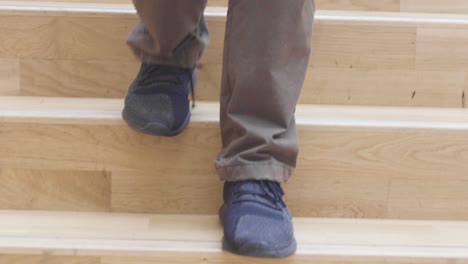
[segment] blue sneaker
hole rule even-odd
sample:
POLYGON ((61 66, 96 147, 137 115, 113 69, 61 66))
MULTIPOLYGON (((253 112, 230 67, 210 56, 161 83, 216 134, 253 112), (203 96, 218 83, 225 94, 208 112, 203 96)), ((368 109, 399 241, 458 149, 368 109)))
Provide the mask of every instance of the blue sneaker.
POLYGON ((292 219, 283 199, 284 192, 278 183, 269 181, 242 181, 238 182, 226 182, 224 186, 224 204, 220 210, 220 218, 224 228, 223 248, 228 251, 241 255, 260 257, 272 257, 277 258, 290 256, 295 252, 297 247, 293 229, 292 219))
POLYGON ((189 94, 192 94, 192 100, 194 95, 193 91, 195 86, 196 78, 194 69, 188 69, 165 65, 143 64, 135 80, 130 87, 127 95, 125 99, 125 106, 122 113, 124 119, 130 127, 140 132, 153 135, 162 136, 175 136, 181 133, 186 127, 190 120, 190 107, 189 94))

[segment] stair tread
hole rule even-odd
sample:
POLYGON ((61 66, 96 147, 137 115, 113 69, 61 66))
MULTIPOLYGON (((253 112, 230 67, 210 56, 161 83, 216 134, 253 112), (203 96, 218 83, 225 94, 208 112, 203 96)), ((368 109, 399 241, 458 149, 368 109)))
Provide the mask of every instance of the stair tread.
MULTIPOLYGON (((122 255, 165 252, 219 252, 222 235, 222 229, 216 216, 204 215, 157 215, 77 212, 16 211, 0 211, 0 254, 16 249, 23 253, 52 250, 56 256, 62 254, 68 255, 70 251, 80 255, 87 254, 122 255)), ((380 220, 359 219, 294 218, 295 231, 298 242, 298 255, 366 256, 409 257, 441 257, 445 258, 458 257, 468 257, 468 222, 380 220)))
MULTIPOLYGON (((380 127, 451 129, 468 129, 468 109, 454 108, 423 108, 401 107, 353 106, 307 105, 301 104, 296 107, 296 117, 298 125, 319 126, 380 127)), ((0 117, 2 122, 39 122, 72 124, 78 122, 90 122, 121 123, 121 112, 123 105, 123 99, 85 98, 32 97, 20 96, 0 96, 0 117)), ((219 122, 219 104, 212 102, 197 102, 197 106, 193 110, 192 124, 199 122, 219 122)))
MULTIPOLYGON (((8 11, 9 10, 38 11, 64 11, 108 13, 129 13, 134 14, 136 13, 133 5, 130 1, 123 0, 115 1, 105 1, 99 0, 89 1, 68 1, 64 0, 46 1, 30 1, 32 0, 8 1, 0 0, 0 10, 8 11)), ((318 15, 317 18, 320 19, 320 14, 334 14, 338 15, 353 14, 379 14, 379 17, 385 17, 391 15, 397 17, 401 17, 403 22, 405 17, 409 16, 416 17, 466 17, 468 14, 452 12, 418 12, 416 8, 406 8, 403 10, 371 10, 373 9, 367 10, 361 8, 353 9, 349 9, 345 8, 341 9, 337 8, 327 9, 328 8, 321 9, 319 5, 318 15)), ((215 2, 215 5, 211 5, 207 7, 207 14, 215 14, 211 12, 217 11, 225 13, 227 8, 225 3, 215 2)), ((340 7, 340 2, 335 5, 340 7)))
MULTIPOLYGON (((315 16, 316 22, 329 20, 338 21, 357 21, 366 23, 373 22, 384 22, 415 23, 468 24, 468 14, 432 13, 408 12, 384 11, 341 10, 317 10, 315 16)), ((23 1, 0 1, 0 11, 3 12, 13 11, 18 12, 52 12, 90 13, 95 15, 104 14, 136 14, 134 6, 129 3, 110 3, 97 1, 93 2, 80 2, 23 1)), ((226 17, 228 8, 220 6, 207 6, 205 13, 206 18, 215 17, 226 17)))
MULTIPOLYGON (((318 9, 335 10, 361 10, 384 11, 405 11, 422 12, 445 13, 466 13, 468 5, 463 0, 447 0, 443 3, 438 0, 399 0, 401 1, 387 0, 382 1, 364 0, 353 1, 345 0, 315 0, 315 4, 318 9)), ((127 4, 131 2, 130 0, 49 0, 49 2, 77 2, 96 3, 123 4, 127 4)), ((207 4, 214 6, 228 6, 228 0, 210 0, 207 4)), ((30 0, 26 2, 34 2, 30 0)))
MULTIPOLYGON (((95 1, 97 2, 66 2, 34 1, 0 1, 0 12, 22 12, 34 14, 35 13, 68 13, 72 16, 74 13, 83 15, 84 14, 99 16, 104 14, 125 15, 136 15, 136 11, 132 3, 110 3, 95 1)), ((227 7, 208 6, 205 11, 205 15, 212 18, 217 17, 225 17, 227 14, 227 7)))
MULTIPOLYGON (((354 11, 334 11, 318 10, 316 14, 312 55, 300 103, 367 105, 464 107, 467 99, 464 95, 466 55, 463 51, 468 20, 468 15, 421 14, 392 12, 354 11)), ((2 16, 2 24, 5 29, 0 47, 0 81, 8 87, 2 87, 0 93, 14 95, 73 96, 122 98, 133 80, 140 64, 125 43, 129 32, 138 19, 131 4, 116 5, 81 3, 54 3, 42 1, 35 1, 28 5, 11 1, 0 1, 0 12, 2 16)), ((218 101, 219 96, 226 8, 208 7, 206 16, 212 35, 211 44, 200 62, 199 83, 196 94, 201 100, 218 101)))
MULTIPOLYGON (((175 138, 151 137, 134 132, 120 118, 123 100, 112 99, 14 97, 0 97, 0 166, 0 180, 7 183, 0 187, 0 209, 93 210, 123 212, 196 213, 215 213, 220 202, 212 197, 218 197, 221 186, 212 163, 221 146, 218 104, 199 102, 187 131, 175 138)), ((291 211, 297 216, 324 216, 385 218, 467 220, 467 206, 466 181, 468 140, 466 136, 468 109, 405 108, 299 105, 296 112, 300 150, 295 177, 285 187, 291 211)))

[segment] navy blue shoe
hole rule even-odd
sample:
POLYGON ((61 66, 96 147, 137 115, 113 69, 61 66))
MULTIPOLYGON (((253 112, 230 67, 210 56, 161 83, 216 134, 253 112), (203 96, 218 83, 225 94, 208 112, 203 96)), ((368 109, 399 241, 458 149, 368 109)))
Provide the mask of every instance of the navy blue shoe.
POLYGON ((292 218, 283 200, 284 192, 278 183, 269 181, 242 181, 240 182, 226 182, 224 186, 224 204, 220 210, 220 218, 224 228, 223 248, 235 254, 258 257, 270 257, 277 258, 290 256, 295 252, 297 247, 293 229, 292 218))
POLYGON ((143 64, 135 80, 130 87, 127 95, 125 99, 125 106, 122 113, 124 119, 130 127, 140 132, 153 135, 162 136, 175 136, 183 132, 190 120, 190 103, 189 96, 191 93, 193 98, 193 92, 196 80, 194 69, 188 69, 165 65, 143 64))

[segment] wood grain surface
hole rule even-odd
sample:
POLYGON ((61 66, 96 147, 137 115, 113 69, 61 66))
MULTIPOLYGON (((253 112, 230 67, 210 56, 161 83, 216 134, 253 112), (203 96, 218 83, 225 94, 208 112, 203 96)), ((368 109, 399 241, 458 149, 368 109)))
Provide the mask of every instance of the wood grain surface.
MULTIPOLYGON (((120 118, 121 100, 105 99, 0 97, 0 164, 2 168, 0 178, 9 183, 0 186, 0 209, 90 210, 94 211, 141 212, 179 214, 215 214, 221 202, 222 184, 218 179, 212 162, 220 149, 217 104, 201 104, 194 110, 192 122, 185 133, 175 138, 161 138, 142 135, 129 129, 120 118)), ((451 109, 303 106, 297 108, 297 121, 299 125, 300 153, 297 170, 293 178, 285 185, 287 202, 295 216, 371 218, 468 220, 466 172, 468 168, 467 110, 451 109)))
MULTIPOLYGON (((100 256, 101 263, 126 263, 133 257, 138 259, 132 263, 145 263, 149 261, 184 263, 232 263, 237 259, 247 259, 234 256, 221 250, 222 229, 217 216, 187 215, 140 215, 71 212, 67 213, 15 211, 1 211, 0 222, 4 228, 0 233, 0 253, 6 253, 43 255, 45 260, 47 256, 100 256)), ((358 259, 370 261, 388 261, 385 263, 403 263, 409 259, 428 261, 423 263, 451 263, 467 260, 467 242, 468 222, 406 221, 295 218, 294 223, 298 249, 295 256, 278 261, 282 263, 303 263, 321 260, 336 261, 358 259), (441 262, 450 259, 455 262, 441 262)), ((271 259, 255 260, 255 263, 270 263, 271 259)), ((82 261, 97 261, 89 258, 82 261)))
MULTIPOLYGON (((449 107, 463 108, 466 104, 466 81, 468 54, 465 49, 468 38, 468 26, 455 21, 468 21, 468 16, 436 15, 425 14, 421 15, 390 13, 358 12, 318 11, 314 31, 313 52, 300 103, 309 104, 396 106, 449 107), (430 22, 439 19, 447 19, 452 22, 445 24, 430 22), (366 21, 366 19, 382 19, 379 21, 366 21), (344 17, 354 21, 340 21, 344 17), (398 19, 390 23, 384 19, 398 19), (423 18, 429 21, 418 22, 423 18), (331 19, 324 18, 331 15, 331 19)), ((134 15, 122 14, 103 15, 93 14, 40 13, 26 12, 20 14, 4 12, 0 19, 2 30, 0 46, 0 83, 7 83, 9 88, 0 89, 2 95, 15 95, 123 98, 140 65, 126 46, 126 37, 137 20, 134 15)), ((197 94, 198 100, 219 101, 224 28, 224 21, 208 17, 212 38, 210 46, 200 64, 199 74, 200 78, 197 94)))

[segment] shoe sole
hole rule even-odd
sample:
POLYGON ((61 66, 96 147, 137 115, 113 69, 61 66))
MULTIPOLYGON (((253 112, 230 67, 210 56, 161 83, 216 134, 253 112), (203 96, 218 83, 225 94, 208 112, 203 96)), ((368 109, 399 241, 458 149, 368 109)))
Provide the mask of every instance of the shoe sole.
POLYGON ((173 137, 178 135, 182 133, 188 125, 190 121, 191 117, 191 113, 189 112, 186 118, 183 123, 178 129, 174 130, 168 130, 167 127, 157 122, 152 122, 148 123, 143 126, 140 126, 131 121, 132 119, 127 112, 125 107, 122 112, 122 116, 128 125, 128 126, 137 131, 146 134, 156 136, 173 137))
POLYGON ((246 244, 241 247, 236 247, 230 242, 225 238, 223 237, 222 245, 224 250, 225 250, 238 255, 255 257, 270 258, 285 258, 290 256, 294 254, 297 248, 297 244, 296 240, 291 241, 286 247, 282 248, 269 248, 259 247, 255 245, 250 245, 246 244))

